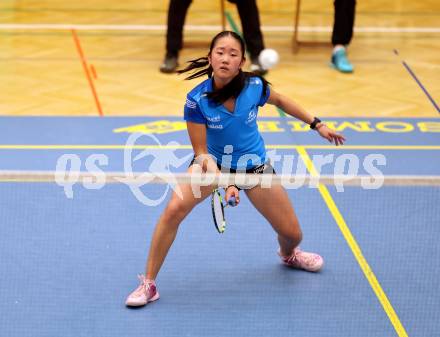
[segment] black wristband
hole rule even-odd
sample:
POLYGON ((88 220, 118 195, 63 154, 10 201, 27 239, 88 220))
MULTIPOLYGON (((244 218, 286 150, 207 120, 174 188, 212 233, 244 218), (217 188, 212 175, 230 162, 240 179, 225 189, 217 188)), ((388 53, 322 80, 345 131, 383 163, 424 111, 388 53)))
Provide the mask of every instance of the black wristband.
POLYGON ((314 130, 315 129, 317 124, 322 122, 321 121, 319 118, 315 117, 314 118, 314 119, 310 125, 310 128, 314 130))

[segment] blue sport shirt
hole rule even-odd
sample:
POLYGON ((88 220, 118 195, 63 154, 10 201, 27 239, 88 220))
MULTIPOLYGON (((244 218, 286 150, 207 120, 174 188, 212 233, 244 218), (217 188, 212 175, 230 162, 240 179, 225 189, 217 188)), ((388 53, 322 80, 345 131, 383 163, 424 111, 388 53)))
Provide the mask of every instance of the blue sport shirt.
POLYGON ((206 97, 206 93, 213 90, 213 79, 209 78, 201 83, 188 93, 184 111, 184 119, 187 121, 206 125, 207 133, 207 144, 208 152, 216 158, 218 164, 226 168, 231 168, 237 170, 249 169, 266 162, 266 154, 264 142, 258 130, 257 120, 258 108, 266 103, 270 94, 270 90, 268 85, 265 96, 263 93, 263 84, 260 78, 256 77, 250 77, 236 100, 233 114, 225 108, 223 104, 219 105, 211 101, 206 97))

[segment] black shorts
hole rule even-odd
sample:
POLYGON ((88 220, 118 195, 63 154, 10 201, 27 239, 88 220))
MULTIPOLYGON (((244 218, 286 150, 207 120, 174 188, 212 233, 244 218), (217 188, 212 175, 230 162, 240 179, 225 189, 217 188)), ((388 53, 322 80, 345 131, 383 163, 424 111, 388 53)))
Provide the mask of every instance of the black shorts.
MULTIPOLYGON (((250 174, 276 174, 276 173, 273 167, 270 163, 271 162, 266 162, 266 163, 259 165, 253 167, 249 169, 246 169, 245 173, 250 174)), ((220 171, 228 173, 243 173, 243 171, 230 168, 230 169, 222 167, 221 165, 217 163, 217 166, 220 171)), ((191 161, 188 167, 192 166, 195 162, 195 156, 191 161)), ((240 190, 242 190, 242 188, 236 187, 240 190)))

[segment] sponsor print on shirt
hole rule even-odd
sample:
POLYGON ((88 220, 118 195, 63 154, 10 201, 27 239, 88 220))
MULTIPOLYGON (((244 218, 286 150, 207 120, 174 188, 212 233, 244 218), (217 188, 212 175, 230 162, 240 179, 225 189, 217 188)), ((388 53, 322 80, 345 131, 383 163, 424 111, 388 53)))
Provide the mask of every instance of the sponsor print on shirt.
POLYGON ((217 124, 207 123, 207 127, 211 129, 223 129, 223 125, 221 124, 217 124))
POLYGON ((215 115, 217 116, 206 116, 207 121, 207 127, 211 129, 215 129, 219 130, 223 129, 223 125, 220 123, 221 119, 220 115, 215 115))
POLYGON ((252 108, 248 115, 247 119, 245 123, 248 124, 249 124, 256 120, 257 116, 257 112, 255 108, 252 108))

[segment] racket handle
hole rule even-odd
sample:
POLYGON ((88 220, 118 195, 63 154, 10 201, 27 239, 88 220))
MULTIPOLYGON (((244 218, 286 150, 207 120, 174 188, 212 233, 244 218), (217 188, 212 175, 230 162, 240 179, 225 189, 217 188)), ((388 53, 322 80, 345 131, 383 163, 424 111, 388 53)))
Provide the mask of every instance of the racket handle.
POLYGON ((231 196, 228 201, 228 205, 233 206, 233 207, 236 206, 236 200, 234 196, 231 196))

